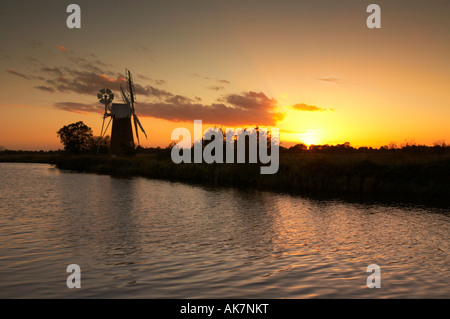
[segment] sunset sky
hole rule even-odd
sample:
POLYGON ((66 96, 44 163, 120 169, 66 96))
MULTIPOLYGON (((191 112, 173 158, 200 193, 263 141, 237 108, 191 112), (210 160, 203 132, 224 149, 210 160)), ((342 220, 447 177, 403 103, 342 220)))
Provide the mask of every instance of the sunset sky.
POLYGON ((254 125, 279 128, 282 145, 287 146, 302 142, 308 144, 333 144, 349 142, 354 146, 380 146, 395 142, 399 144, 406 142, 431 145, 436 142, 450 142, 450 0, 420 1, 341 1, 327 0, 233 1, 132 1, 19 1, 5 0, 0 11, 0 145, 9 149, 46 150, 62 148, 55 132, 63 126, 80 120, 92 128, 95 136, 100 134, 103 106, 98 102, 97 93, 100 88, 110 88, 116 95, 115 102, 121 102, 119 91, 126 67, 133 73, 137 95, 137 113, 148 135, 148 141, 141 137, 141 145, 166 147, 171 141, 171 131, 179 126, 193 129, 193 120, 202 120, 205 128, 215 124, 230 128, 254 125), (71 2, 81 6, 81 29, 68 29, 66 8, 71 2), (372 2, 381 6, 381 29, 368 29, 366 8, 372 2))

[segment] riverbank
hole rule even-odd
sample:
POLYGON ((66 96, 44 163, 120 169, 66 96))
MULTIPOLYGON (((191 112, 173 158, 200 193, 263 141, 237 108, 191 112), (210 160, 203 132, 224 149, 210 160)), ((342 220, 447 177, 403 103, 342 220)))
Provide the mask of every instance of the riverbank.
POLYGON ((276 190, 353 193, 366 194, 381 194, 450 196, 450 152, 440 154, 426 153, 389 152, 379 153, 316 153, 308 152, 291 154, 287 153, 280 153, 280 164, 278 172, 272 175, 260 175, 260 164, 174 164, 169 157, 155 154, 141 154, 131 157, 118 157, 87 155, 70 156, 59 153, 33 152, 25 154, 0 154, 0 162, 50 163, 60 169, 94 173, 127 176, 138 176, 211 185, 237 186, 276 190))

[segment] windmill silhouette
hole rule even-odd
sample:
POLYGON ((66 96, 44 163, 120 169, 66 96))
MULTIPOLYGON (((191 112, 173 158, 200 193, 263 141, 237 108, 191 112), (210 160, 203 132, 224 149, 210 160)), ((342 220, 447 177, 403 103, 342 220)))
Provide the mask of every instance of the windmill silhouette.
POLYGON ((140 122, 135 110, 136 97, 131 72, 126 69, 126 82, 127 88, 124 90, 121 86, 120 89, 122 98, 125 103, 112 103, 114 95, 110 89, 101 89, 97 96, 100 102, 105 104, 105 112, 104 112, 100 139, 97 150, 97 154, 99 153, 100 145, 109 126, 112 122, 110 151, 112 155, 121 155, 130 149, 134 149, 134 140, 131 119, 132 117, 133 119, 137 141, 140 145, 139 139, 138 126, 147 139, 147 135, 140 122), (105 129, 104 128, 105 120, 109 117, 110 119, 105 129))

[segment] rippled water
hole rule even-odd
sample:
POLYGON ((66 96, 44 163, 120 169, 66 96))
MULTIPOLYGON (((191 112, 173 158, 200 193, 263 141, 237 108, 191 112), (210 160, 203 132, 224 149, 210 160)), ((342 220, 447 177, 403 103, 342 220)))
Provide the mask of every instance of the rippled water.
POLYGON ((449 209, 410 205, 355 204, 339 200, 315 200, 295 195, 224 188, 212 188, 138 178, 117 178, 99 175, 64 172, 44 164, 22 164, 0 163, 0 297, 7 298, 300 298, 448 298, 450 291, 449 285, 450 223, 449 209), (367 267, 372 263, 381 267, 381 289, 370 289, 366 287, 367 267), (81 268, 81 289, 67 289, 68 264, 78 264, 81 268))

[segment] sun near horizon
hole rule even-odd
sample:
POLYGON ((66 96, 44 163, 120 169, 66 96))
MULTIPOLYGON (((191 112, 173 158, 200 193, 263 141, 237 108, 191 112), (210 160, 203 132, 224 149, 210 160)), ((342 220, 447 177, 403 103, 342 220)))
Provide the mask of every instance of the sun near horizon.
POLYGON ((100 134, 102 119, 102 106, 95 97, 99 89, 110 88, 120 103, 120 87, 125 81, 124 68, 132 70, 137 96, 136 112, 150 138, 140 140, 143 147, 166 147, 171 141, 171 132, 178 127, 192 128, 194 119, 202 119, 205 126, 242 127, 261 126, 279 128, 282 146, 349 143, 353 146, 379 147, 391 143, 411 142, 426 145, 450 142, 450 95, 449 91, 450 55, 448 1, 435 1, 433 5, 414 1, 378 1, 382 11, 382 29, 369 29, 366 25, 366 3, 324 1, 319 8, 310 1, 298 1, 282 5, 274 1, 259 1, 257 8, 249 3, 232 3, 221 1, 210 3, 133 3, 132 16, 122 10, 120 5, 108 3, 108 15, 92 14, 104 10, 104 1, 78 1, 83 13, 81 29, 68 29, 65 23, 66 5, 61 3, 24 1, 21 6, 9 1, 1 12, 0 76, 0 146, 8 149, 37 150, 55 150, 62 147, 55 132, 65 125, 80 121, 92 128, 96 136, 100 134), (110 21, 125 21, 119 25, 110 21), (48 10, 38 10, 44 5, 48 10))

